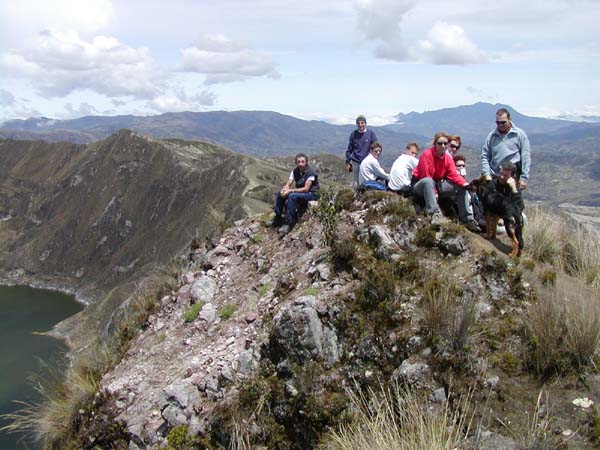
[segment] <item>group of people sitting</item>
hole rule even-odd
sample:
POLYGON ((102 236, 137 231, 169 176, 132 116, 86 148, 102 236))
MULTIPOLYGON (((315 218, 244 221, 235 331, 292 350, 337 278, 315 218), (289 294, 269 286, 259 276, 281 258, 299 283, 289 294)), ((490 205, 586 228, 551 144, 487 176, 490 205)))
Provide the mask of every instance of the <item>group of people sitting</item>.
MULTIPOLYGON (((462 144, 460 136, 439 132, 435 134, 432 144, 418 156, 420 149, 416 142, 409 143, 402 154, 394 162, 389 173, 381 166, 379 159, 383 149, 373 130, 365 128, 367 123, 365 116, 359 115, 356 120, 357 129, 351 133, 346 155, 346 166, 348 171, 353 173, 353 188, 357 191, 371 189, 391 191, 414 199, 416 207, 432 217, 432 222, 440 223, 447 220, 442 211, 456 210, 460 223, 473 232, 482 232, 486 222, 482 205, 472 184, 466 180, 466 159, 459 151, 462 144), (445 204, 451 207, 440 207, 445 204)), ((526 189, 530 162, 529 140, 523 131, 513 126, 508 110, 500 109, 496 114, 497 128, 490 133, 482 149, 482 176, 498 185, 498 191, 514 200, 517 196, 521 212, 523 208, 519 189, 526 189), (499 176, 503 169, 504 176, 499 176)), ((308 164, 308 157, 300 152, 295 159, 296 167, 290 174, 286 183, 277 195, 274 219, 267 225, 279 227, 280 234, 288 234, 294 222, 298 208, 319 197, 318 173, 308 164)))

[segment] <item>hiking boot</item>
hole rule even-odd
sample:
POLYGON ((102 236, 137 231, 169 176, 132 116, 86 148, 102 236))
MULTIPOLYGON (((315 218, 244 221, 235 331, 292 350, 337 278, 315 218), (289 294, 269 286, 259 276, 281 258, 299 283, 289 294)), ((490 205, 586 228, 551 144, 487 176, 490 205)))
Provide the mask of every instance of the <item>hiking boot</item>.
POLYGON ((468 230, 474 233, 482 233, 482 229, 479 226, 475 221, 470 221, 464 224, 463 224, 467 230, 468 230))
POLYGON ((274 218, 266 223, 266 227, 272 228, 276 228, 282 225, 283 221, 281 216, 276 215, 274 218))
POLYGON ((291 230, 291 229, 290 225, 286 224, 285 224, 279 228, 278 231, 279 234, 284 235, 288 234, 291 230))
POLYGON ((436 225, 441 225, 449 223, 449 219, 444 216, 440 211, 435 211, 431 216, 431 225, 438 226, 436 225))

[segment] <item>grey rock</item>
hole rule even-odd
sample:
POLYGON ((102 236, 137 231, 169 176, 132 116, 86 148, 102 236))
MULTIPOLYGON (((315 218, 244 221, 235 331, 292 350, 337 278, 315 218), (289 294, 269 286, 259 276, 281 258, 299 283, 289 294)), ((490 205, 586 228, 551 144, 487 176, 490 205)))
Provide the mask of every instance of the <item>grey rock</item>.
POLYGON ((173 400, 182 408, 187 408, 198 402, 200 399, 198 388, 185 379, 171 384, 162 389, 168 400, 173 400))
POLYGON ((519 448, 516 442, 511 438, 489 431, 480 432, 479 439, 471 438, 469 444, 472 445, 479 450, 516 450, 519 448))
POLYGON ((467 245, 463 237, 459 235, 450 237, 445 237, 442 235, 438 244, 439 247, 444 253, 448 253, 457 256, 461 254, 466 251, 467 245))
POLYGON ((195 277, 194 273, 190 271, 191 272, 187 272, 183 277, 183 279, 184 283, 188 284, 192 284, 195 278, 195 277))
POLYGON ((336 333, 331 327, 322 324, 316 309, 316 300, 314 296, 305 296, 299 298, 289 307, 282 308, 273 319, 273 327, 270 338, 270 344, 276 352, 281 353, 281 359, 290 358, 299 363, 320 357, 324 360, 327 365, 331 365, 340 359, 336 333))
POLYGON ((210 302, 216 293, 217 287, 215 280, 207 276, 202 276, 195 280, 191 287, 190 291, 193 301, 200 300, 206 302, 210 302))
POLYGON ((217 316, 216 313, 216 307, 211 303, 206 303, 202 308, 198 316, 199 319, 207 323, 207 324, 211 324, 215 321, 217 316))
POLYGON ((403 364, 393 372, 392 377, 395 380, 399 380, 411 384, 424 385, 431 373, 431 369, 426 363, 418 361, 412 363, 408 358, 401 363, 403 364))
POLYGON ((187 423, 187 417, 181 409, 174 405, 170 405, 162 411, 162 415, 163 419, 169 423, 172 427, 184 425, 187 423))
POLYGON ((444 403, 446 400, 446 395, 445 390, 442 386, 442 388, 435 389, 432 395, 432 400, 437 403, 444 403))
POLYGON ((324 281, 329 281, 331 278, 331 271, 328 265, 323 263, 324 264, 319 264, 316 268, 319 275, 319 278, 324 281))

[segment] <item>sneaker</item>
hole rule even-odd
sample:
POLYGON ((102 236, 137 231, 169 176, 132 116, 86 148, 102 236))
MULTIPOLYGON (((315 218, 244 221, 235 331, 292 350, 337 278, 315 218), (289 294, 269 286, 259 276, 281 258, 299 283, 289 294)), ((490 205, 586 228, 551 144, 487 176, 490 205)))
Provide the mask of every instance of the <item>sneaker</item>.
POLYGON ((279 234, 284 235, 288 234, 291 230, 291 229, 290 225, 286 224, 285 224, 279 228, 278 231, 279 234))
POLYGON ((273 217, 274 218, 266 223, 266 226, 270 228, 276 228, 280 226, 283 222, 282 217, 277 215, 273 217))
POLYGON ((444 216, 440 211, 435 211, 431 216, 431 224, 435 226, 449 223, 449 219, 444 216))
POLYGON ((468 230, 474 233, 482 233, 482 230, 475 221, 470 221, 463 225, 468 229, 466 230, 468 230))

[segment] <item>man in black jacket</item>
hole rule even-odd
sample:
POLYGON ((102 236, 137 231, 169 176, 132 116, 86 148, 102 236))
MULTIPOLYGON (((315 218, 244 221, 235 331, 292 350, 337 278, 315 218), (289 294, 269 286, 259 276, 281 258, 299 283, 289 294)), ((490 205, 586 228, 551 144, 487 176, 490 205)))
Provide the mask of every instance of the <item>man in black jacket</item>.
POLYGON ((285 185, 281 189, 277 195, 274 209, 275 215, 274 219, 266 225, 276 227, 282 224, 282 216, 284 208, 286 209, 285 222, 278 230, 280 234, 288 234, 295 221, 297 212, 299 207, 306 207, 308 202, 319 198, 319 189, 318 174, 313 168, 308 165, 308 157, 302 153, 298 153, 295 158, 296 168, 292 170, 285 185))

